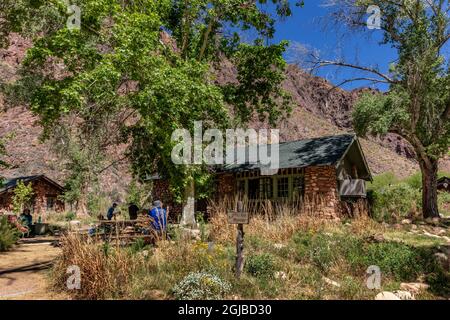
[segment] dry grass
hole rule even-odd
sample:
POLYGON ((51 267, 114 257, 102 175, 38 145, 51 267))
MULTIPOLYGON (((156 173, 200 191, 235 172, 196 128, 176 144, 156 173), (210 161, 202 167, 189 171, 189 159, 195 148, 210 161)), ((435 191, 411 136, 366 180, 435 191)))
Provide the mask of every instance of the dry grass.
POLYGON ((142 261, 131 256, 129 252, 106 245, 99 245, 88 240, 84 240, 78 236, 74 235, 68 235, 63 237, 61 242, 62 248, 62 253, 55 265, 53 272, 53 278, 55 287, 62 289, 66 288, 66 282, 68 277, 66 271, 69 266, 78 266, 80 269, 82 285, 80 290, 74 290, 75 297, 86 299, 99 299, 110 298, 116 296, 121 296, 125 287, 130 283, 132 275, 141 267, 142 261))
POLYGON ((322 219, 319 213, 325 201, 319 198, 312 201, 275 204, 269 201, 257 206, 247 200, 231 199, 227 198, 219 202, 214 202, 210 203, 211 212, 210 225, 210 236, 212 240, 224 243, 234 240, 236 232, 235 225, 228 224, 227 217, 227 210, 230 208, 237 208, 238 201, 241 201, 244 211, 250 212, 250 222, 245 228, 246 234, 264 236, 266 239, 277 242, 283 242, 289 240, 296 231, 308 231, 312 232, 338 225, 339 221, 328 219, 322 219))
MULTIPOLYGON (((251 214, 250 224, 245 226, 245 254, 246 261, 262 255, 268 256, 274 261, 270 268, 265 264, 259 264, 268 270, 269 277, 258 276, 246 270, 238 281, 234 276, 236 226, 227 223, 227 209, 237 206, 235 202, 211 204, 213 214, 206 228, 209 232, 209 240, 215 244, 211 248, 207 242, 189 240, 181 236, 174 236, 172 241, 157 241, 154 247, 137 248, 106 245, 68 235, 63 239, 61 256, 53 271, 53 279, 56 287, 65 291, 67 276, 66 271, 68 266, 79 265, 82 277, 81 290, 70 292, 76 299, 169 299, 173 297, 172 289, 186 276, 195 272, 209 272, 232 284, 232 291, 228 299, 372 299, 378 293, 365 287, 367 250, 371 249, 386 265, 396 267, 397 257, 385 261, 384 249, 388 255, 398 254, 400 261, 404 253, 416 252, 405 246, 399 248, 395 245, 379 245, 370 238, 379 233, 385 233, 384 227, 363 215, 348 221, 324 220, 312 215, 313 210, 287 205, 272 206, 268 203, 257 213, 249 203, 244 203, 244 210, 249 210, 251 214), (337 281, 342 285, 336 288, 325 281, 324 277, 337 281), (279 279, 273 275, 278 272, 283 272, 286 279, 279 279)), ((397 290, 399 285, 393 276, 386 275, 383 279, 383 290, 397 290)))

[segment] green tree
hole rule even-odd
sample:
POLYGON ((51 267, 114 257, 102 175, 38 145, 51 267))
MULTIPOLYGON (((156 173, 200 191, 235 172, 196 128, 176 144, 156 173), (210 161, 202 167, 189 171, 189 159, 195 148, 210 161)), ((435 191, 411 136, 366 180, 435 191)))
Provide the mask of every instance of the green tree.
MULTIPOLYGON (((36 30, 33 44, 23 64, 22 77, 14 86, 13 95, 15 102, 29 102, 34 112, 39 115, 47 137, 55 136, 55 128, 61 128, 61 123, 71 117, 78 128, 76 135, 78 148, 88 160, 92 154, 100 155, 109 153, 108 147, 118 142, 120 137, 130 145, 128 154, 135 175, 141 179, 155 171, 163 172, 172 181, 173 191, 181 197, 184 186, 193 179, 200 185, 208 181, 205 166, 174 166, 170 157, 173 144, 171 134, 175 129, 182 128, 193 130, 195 120, 203 120, 205 126, 223 128, 244 123, 256 114, 272 123, 289 110, 290 99, 281 87, 285 65, 282 55, 288 43, 270 44, 275 31, 274 25, 277 18, 291 15, 289 2, 285 0, 272 0, 276 10, 272 15, 261 8, 267 1, 229 0, 151 0, 129 1, 81 0, 77 2, 82 11, 81 30, 69 30, 66 26, 66 8, 63 1, 38 1, 31 4, 25 0, 18 0, 3 13, 6 29, 27 33, 27 21, 16 17, 22 13, 25 18, 31 8, 35 15, 29 22, 36 30), (227 60, 237 67, 237 81, 222 84, 217 80, 217 71, 227 60), (257 36, 252 44, 242 42, 239 32, 252 29, 257 36), (115 138, 110 140, 98 139, 97 147, 88 152, 89 144, 99 136, 115 138), (46 24, 37 24, 34 17, 41 15, 46 24), (112 123, 117 123, 122 130, 109 131, 112 123), (50 20, 44 18, 54 14, 56 19, 50 20), (18 14, 16 8, 24 8, 18 14), (123 135, 114 134, 120 131, 123 135)), ((102 170, 88 168, 89 176, 98 175, 102 170)), ((77 184, 87 185, 86 181, 77 184)))
MULTIPOLYGON (((3 157, 6 155, 6 149, 3 141, 1 139, 0 142, 0 157, 3 157)), ((7 163, 3 160, 0 158, 0 169, 4 169, 7 168, 7 163)), ((0 188, 4 182, 4 176, 3 178, 0 174, 0 188)))
POLYGON ((33 189, 32 184, 31 182, 26 184, 23 181, 19 180, 13 194, 12 199, 12 203, 14 212, 18 214, 22 212, 24 208, 29 202, 33 197, 34 192, 33 189))
MULTIPOLYGON (((8 154, 6 149, 6 145, 8 141, 10 141, 14 135, 13 134, 9 134, 5 136, 0 138, 0 170, 3 170, 9 168, 10 166, 6 160, 7 159, 5 159, 8 154)), ((5 180, 5 176, 4 178, 0 172, 0 187, 2 186, 5 180)))
POLYGON ((353 113, 354 127, 359 135, 395 133, 407 140, 413 146, 422 174, 422 205, 424 217, 439 217, 437 198, 437 183, 438 161, 448 151, 450 144, 450 89, 449 60, 442 50, 450 38, 449 2, 440 0, 395 0, 391 1, 377 0, 337 0, 332 2, 338 6, 334 14, 341 21, 345 21, 352 27, 368 30, 366 10, 371 5, 377 5, 381 11, 381 31, 384 35, 383 44, 391 45, 397 51, 397 58, 390 66, 389 74, 384 74, 376 68, 352 64, 344 61, 319 61, 318 66, 331 66, 348 67, 372 74, 372 78, 366 77, 346 80, 365 80, 388 83, 390 87, 389 93, 370 93, 363 95, 356 105, 353 113))

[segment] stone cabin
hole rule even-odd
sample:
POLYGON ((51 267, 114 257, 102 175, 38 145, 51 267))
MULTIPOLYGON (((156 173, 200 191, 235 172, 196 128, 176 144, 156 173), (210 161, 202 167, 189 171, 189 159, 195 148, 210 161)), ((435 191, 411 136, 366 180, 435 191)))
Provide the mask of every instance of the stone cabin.
MULTIPOLYGON (((349 134, 279 143, 279 171, 274 175, 261 175, 261 165, 254 163, 226 165, 216 171, 216 179, 215 200, 225 197, 246 199, 250 202, 295 203, 299 202, 321 204, 317 214, 329 218, 336 218, 346 214, 352 216, 356 204, 362 203, 367 209, 366 192, 366 181, 372 181, 371 173, 358 139, 355 135, 349 134)), ((154 180, 154 197, 159 198, 167 204, 173 205, 167 192, 168 182, 159 178, 154 180)), ((196 211, 201 211, 207 206, 200 201, 196 206, 196 211)))
POLYGON ((37 175, 33 176, 19 177, 6 180, 0 188, 0 210, 12 211, 12 198, 14 190, 20 181, 27 185, 31 183, 33 190, 33 198, 27 206, 33 214, 44 214, 52 212, 61 212, 65 210, 65 206, 64 202, 60 200, 59 196, 63 195, 64 188, 56 182, 43 175, 37 175))

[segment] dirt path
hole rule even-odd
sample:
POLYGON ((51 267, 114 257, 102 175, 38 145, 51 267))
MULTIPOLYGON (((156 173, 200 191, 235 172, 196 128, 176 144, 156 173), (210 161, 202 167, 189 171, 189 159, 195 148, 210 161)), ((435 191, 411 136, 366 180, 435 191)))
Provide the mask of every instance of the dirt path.
POLYGON ((48 282, 47 273, 53 262, 60 252, 59 248, 52 245, 54 238, 34 238, 21 240, 19 244, 15 248, 8 252, 0 253, 0 300, 16 299, 31 300, 66 299, 67 297, 51 292, 48 287, 48 282))

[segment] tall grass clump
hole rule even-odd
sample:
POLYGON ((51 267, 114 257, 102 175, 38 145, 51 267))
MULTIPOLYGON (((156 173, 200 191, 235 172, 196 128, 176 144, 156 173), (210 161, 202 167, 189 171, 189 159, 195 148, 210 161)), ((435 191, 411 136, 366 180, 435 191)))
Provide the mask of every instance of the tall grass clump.
POLYGON ((0 216, 0 252, 9 250, 16 242, 18 239, 18 233, 16 229, 9 223, 7 217, 5 216, 0 216))
POLYGON ((245 270, 253 276, 257 277, 270 278, 274 276, 275 270, 275 260, 273 256, 269 253, 263 253, 261 254, 253 254, 248 257, 245 264, 245 270))
POLYGON ((66 283, 68 276, 66 273, 68 267, 72 266, 76 266, 80 268, 81 280, 81 288, 78 290, 71 290, 71 292, 76 298, 92 300, 95 299, 106 299, 127 296, 127 289, 132 280, 133 275, 137 274, 143 266, 143 260, 137 256, 133 256, 129 250, 124 250, 108 245, 99 245, 88 240, 84 240, 76 235, 67 235, 61 241, 62 249, 62 253, 55 264, 52 273, 52 278, 54 286, 58 289, 64 291, 67 289, 66 283))
MULTIPOLYGON (((317 199, 316 203, 304 202, 284 203, 276 204, 269 201, 261 204, 257 207, 244 198, 243 203, 243 210, 250 213, 250 223, 245 226, 245 234, 259 236, 263 234, 265 239, 275 242, 283 242, 287 241, 299 230, 316 230, 320 229, 326 224, 331 224, 335 222, 320 219, 320 204, 321 200, 317 199)), ((210 225, 210 236, 212 240, 222 243, 227 243, 235 240, 236 232, 236 226, 228 223, 227 212, 228 208, 236 208, 238 199, 222 199, 221 201, 211 203, 211 217, 209 221, 210 225)))

